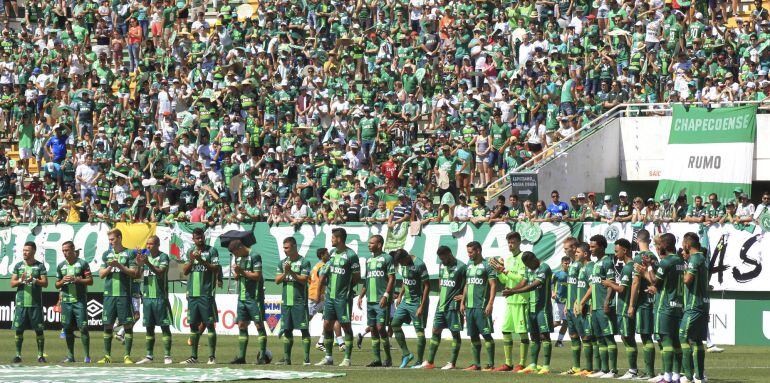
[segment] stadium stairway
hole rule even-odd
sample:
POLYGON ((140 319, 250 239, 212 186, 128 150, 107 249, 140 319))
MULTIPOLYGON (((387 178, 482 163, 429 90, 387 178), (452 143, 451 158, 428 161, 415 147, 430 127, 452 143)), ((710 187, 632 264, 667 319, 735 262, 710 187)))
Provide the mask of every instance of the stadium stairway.
MULTIPOLYGON (((618 150, 620 118, 662 113, 669 110, 667 104, 620 104, 582 126, 579 130, 555 143, 505 175, 492 182, 485 190, 486 201, 489 207, 494 206, 496 197, 503 196, 507 199, 514 191, 511 185, 511 174, 524 175, 532 174, 538 178, 538 185, 534 188, 516 189, 521 200, 532 198, 536 200, 541 199, 544 194, 550 193, 550 189, 544 191, 544 186, 549 187, 554 183, 553 176, 564 173, 566 169, 577 164, 598 164, 607 168, 607 164, 613 162, 617 163, 619 156, 618 150), (618 157, 613 159, 609 156, 618 157)), ((589 169, 580 168, 569 174, 575 177, 570 183, 579 183, 588 178, 604 179, 601 169, 589 168, 589 169)), ((610 167, 605 172, 614 173, 609 176, 618 176, 616 171, 610 167)), ((594 189, 578 189, 582 190, 596 190, 594 189)), ((563 179, 557 183, 564 183, 563 179)))

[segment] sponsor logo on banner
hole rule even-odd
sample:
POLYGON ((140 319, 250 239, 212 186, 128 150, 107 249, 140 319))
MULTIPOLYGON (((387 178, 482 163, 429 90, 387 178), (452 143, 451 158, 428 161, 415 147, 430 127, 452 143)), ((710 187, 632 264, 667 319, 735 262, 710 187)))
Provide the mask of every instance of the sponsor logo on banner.
MULTIPOLYGON (((770 345, 770 302, 755 300, 734 300, 712 299, 708 327, 712 340, 718 344, 761 345, 770 345)), ((238 328, 236 320, 237 294, 218 294, 216 298, 219 312, 219 321, 216 326, 216 333, 226 335, 238 335, 238 328)), ((169 294, 169 300, 172 306, 172 333, 189 333, 190 329, 187 320, 187 303, 185 294, 169 294)), ((280 332, 280 312, 282 304, 281 295, 267 295, 265 307, 268 335, 275 336, 280 332)), ((60 315, 56 310, 55 305, 59 294, 52 292, 43 293, 45 329, 60 331, 60 315)), ((15 311, 14 293, 0 292, 0 329, 10 329, 15 311)), ((102 306, 101 293, 90 293, 87 305, 89 329, 98 331, 102 329, 101 318, 102 306)), ((495 301, 492 317, 494 329, 493 337, 502 338, 501 326, 504 321, 506 304, 505 298, 498 296, 495 301)), ((355 301, 352 308, 351 321, 354 332, 361 333, 365 332, 367 319, 365 305, 360 309, 355 301)), ((322 333, 322 315, 314 315, 309 324, 311 335, 316 337, 322 333)), ((429 303, 429 313, 434 314, 438 303, 438 296, 431 296, 429 303)), ((413 338, 417 335, 412 326, 403 327, 406 337, 413 338)), ((141 317, 134 327, 134 332, 145 332, 141 317)), ((432 320, 428 320, 425 331, 429 334, 432 330, 432 320)), ((256 335, 255 326, 249 326, 250 335, 256 335)), ((445 336, 449 337, 449 333, 445 332, 445 336)), ((552 336, 558 336, 555 331, 552 336)))
POLYGON ((185 303, 183 303, 183 298, 180 298, 178 294, 174 294, 170 296, 170 301, 172 317, 172 328, 178 331, 182 331, 182 319, 186 311, 185 307, 185 303))
POLYGON ((613 243, 620 238, 620 230, 615 226, 609 225, 604 232, 604 235, 607 240, 608 243, 613 243))
POLYGON ((91 299, 87 302, 86 309, 88 317, 88 326, 103 326, 102 315, 103 311, 103 307, 102 303, 95 299, 91 299))
POLYGON ((736 340, 736 313, 735 309, 736 305, 736 300, 718 299, 712 299, 710 302, 710 308, 708 328, 712 341, 718 344, 723 344, 728 345, 735 344, 736 340))
POLYGON ((276 333, 276 328, 280 328, 281 318, 282 300, 279 295, 278 299, 271 297, 272 298, 265 297, 265 322, 271 334, 276 333))
MULTIPOLYGON (((44 292, 42 295, 42 307, 44 328, 49 330, 60 329, 61 315, 57 306, 59 294, 54 292, 44 292)), ((89 293, 86 306, 88 327, 92 330, 98 330, 102 329, 101 312, 102 314, 102 293, 89 293), (95 314, 91 314, 92 310, 96 310, 95 314)), ((15 292, 7 291, 0 293, 0 329, 10 329, 14 318, 14 313, 16 308, 15 297, 15 292)))

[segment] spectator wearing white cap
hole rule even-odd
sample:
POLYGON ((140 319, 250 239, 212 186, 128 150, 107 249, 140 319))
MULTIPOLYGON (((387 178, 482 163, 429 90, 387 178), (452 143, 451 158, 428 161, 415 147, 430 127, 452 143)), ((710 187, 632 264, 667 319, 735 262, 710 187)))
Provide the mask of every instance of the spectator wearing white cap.
POLYGON ((601 219, 601 222, 610 223, 615 222, 616 214, 618 207, 613 203, 611 195, 608 194, 604 196, 604 203, 599 211, 599 215, 601 219))
POLYGON ((621 191, 618 196, 620 204, 617 206, 616 210, 615 221, 620 222, 630 222, 632 219, 632 206, 628 202, 628 195, 626 191, 621 191))

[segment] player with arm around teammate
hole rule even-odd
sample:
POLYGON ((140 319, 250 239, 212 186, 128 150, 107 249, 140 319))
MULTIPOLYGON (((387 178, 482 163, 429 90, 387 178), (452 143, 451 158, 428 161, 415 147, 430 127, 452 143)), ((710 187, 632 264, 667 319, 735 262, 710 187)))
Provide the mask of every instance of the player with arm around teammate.
POLYGON ((402 351, 402 361, 399 368, 406 368, 414 356, 407 347, 405 336, 402 330, 402 325, 412 323, 417 336, 417 359, 415 366, 419 367, 422 363, 426 342, 424 332, 425 324, 428 317, 428 300, 430 289, 427 267, 418 257, 411 255, 403 249, 399 249, 391 253, 394 264, 398 265, 398 271, 402 278, 402 286, 397 300, 397 306, 391 324, 395 338, 402 351))
POLYGON ((450 248, 442 245, 438 248, 437 253, 441 266, 439 273, 439 300, 433 322, 433 329, 427 359, 419 368, 431 369, 435 368, 435 356, 441 340, 441 334, 444 329, 449 329, 452 336, 452 347, 451 360, 441 369, 446 370, 455 369, 461 345, 461 338, 460 333, 463 328, 463 318, 459 309, 463 296, 466 279, 467 266, 462 262, 456 259, 452 253, 450 248))
MULTIPOLYGON (((506 306, 502 328, 505 363, 497 367, 495 371, 502 372, 511 371, 518 372, 524 368, 530 344, 527 327, 529 308, 529 294, 515 294, 506 297, 506 306), (520 340, 519 363, 514 366, 513 359, 513 333, 517 334, 520 340)), ((506 236, 509 251, 509 255, 502 260, 495 258, 489 259, 489 265, 495 269, 496 276, 502 288, 514 288, 525 278, 526 267, 521 260, 522 252, 520 248, 521 242, 521 235, 516 232, 510 232, 506 236)))
MULTIPOLYGON (((634 268, 632 276, 631 291, 626 316, 635 318, 636 331, 640 336, 642 343, 643 356, 645 371, 637 375, 639 380, 647 380, 655 378, 655 351, 656 347, 653 340, 655 326, 654 322, 655 318, 653 310, 655 296, 648 291, 649 283, 644 275, 647 271, 643 264, 657 265, 658 259, 650 249, 651 235, 645 228, 637 231, 636 240, 639 250, 634 257, 634 268)), ((663 378, 661 375, 655 382, 663 378)))
POLYGON ((503 296, 508 296, 514 294, 530 294, 529 328, 532 342, 529 365, 518 373, 526 373, 549 374, 552 346, 550 334, 553 330, 552 306, 551 302, 552 272, 549 266, 537 258, 534 253, 527 251, 522 254, 522 261, 527 267, 526 279, 521 281, 517 287, 503 290, 503 296), (542 346, 544 359, 542 368, 538 369, 538 358, 542 346))
POLYGON ((471 340, 474 363, 464 371, 481 371, 480 363, 481 346, 480 335, 484 338, 484 345, 487 355, 487 365, 482 369, 486 371, 494 370, 495 345, 492 336, 493 329, 492 318, 493 307, 497 284, 497 278, 495 270, 483 259, 481 244, 474 240, 467 245, 467 250, 469 257, 466 273, 466 282, 463 293, 463 298, 460 308, 460 312, 465 315, 467 326, 466 331, 471 340))
POLYGON ((90 336, 87 324, 87 286, 93 285, 93 278, 88 263, 78 257, 73 241, 67 241, 62 244, 62 252, 65 259, 57 267, 57 275, 56 288, 60 290, 61 308, 61 320, 67 348, 67 356, 62 362, 67 363, 75 362, 74 351, 74 328, 79 330, 84 352, 84 363, 90 363, 90 336))
POLYGON ((390 310, 392 293, 395 283, 395 267, 392 257, 382 251, 384 240, 381 235, 372 235, 367 244, 372 255, 365 263, 364 285, 358 296, 358 308, 363 310, 363 300, 366 299, 367 324, 371 332, 373 360, 366 367, 390 367, 392 363, 387 327, 391 323, 390 310), (381 345, 384 346, 386 357, 384 364, 381 357, 381 345))
POLYGON ((322 270, 321 276, 326 287, 325 301, 323 315, 323 320, 325 356, 316 366, 333 365, 332 348, 334 339, 333 334, 335 322, 339 322, 345 333, 345 357, 339 367, 350 367, 353 339, 353 331, 351 325, 351 312, 355 286, 361 281, 360 266, 357 254, 346 245, 347 234, 344 228, 336 228, 332 230, 331 240, 333 248, 330 252, 330 258, 322 270))
POLYGON ((651 283, 647 290, 656 296, 654 312, 655 316, 655 330, 659 337, 663 346, 662 354, 663 368, 663 375, 662 382, 678 382, 680 377, 679 369, 682 352, 679 337, 679 331, 683 313, 683 298, 681 290, 683 275, 685 268, 684 260, 676 253, 676 237, 670 233, 666 233, 659 236, 656 242, 656 249, 662 258, 656 267, 648 261, 643 263, 640 268, 646 269, 645 278, 651 283))
POLYGON ((617 328, 621 336, 625 346, 627 359, 629 367, 629 371, 618 379, 622 380, 634 380, 638 377, 637 359, 638 351, 635 338, 636 334, 636 317, 628 315, 628 308, 630 304, 631 288, 634 266, 634 262, 631 257, 631 242, 622 238, 615 241, 615 255, 616 259, 624 264, 621 272, 617 280, 606 279, 601 282, 603 286, 613 291, 617 294, 617 328))
POLYGON ((705 380, 705 351, 703 343, 707 339, 710 304, 708 293, 709 270, 708 261, 702 251, 698 235, 689 231, 684 236, 682 244, 684 260, 686 264, 683 278, 684 288, 684 311, 679 331, 679 337, 683 355, 683 375, 680 379, 680 383, 691 382, 699 383, 705 380))

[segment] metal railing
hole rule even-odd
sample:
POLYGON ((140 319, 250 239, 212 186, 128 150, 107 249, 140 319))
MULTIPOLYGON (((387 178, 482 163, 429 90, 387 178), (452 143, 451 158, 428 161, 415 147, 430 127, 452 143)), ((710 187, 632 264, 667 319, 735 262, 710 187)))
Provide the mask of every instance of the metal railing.
MULTIPOLYGON (((563 138, 535 155, 525 162, 491 183, 486 189, 487 201, 492 201, 509 187, 508 182, 512 173, 533 172, 542 167, 584 140, 608 125, 619 117, 637 117, 647 115, 670 116, 672 111, 671 103, 624 103, 616 106, 580 127, 571 134, 563 138)), ((724 106, 732 106, 758 104, 758 113, 770 113, 770 100, 766 99, 761 101, 739 101, 720 103, 713 103, 706 105, 699 102, 688 104, 689 106, 718 108, 724 106)))

